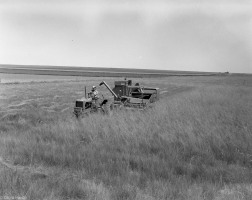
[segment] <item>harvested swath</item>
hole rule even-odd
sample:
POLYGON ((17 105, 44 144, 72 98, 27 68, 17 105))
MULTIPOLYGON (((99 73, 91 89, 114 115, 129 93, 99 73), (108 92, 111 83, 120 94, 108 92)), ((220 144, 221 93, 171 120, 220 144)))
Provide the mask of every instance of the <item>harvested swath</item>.
POLYGON ((33 167, 29 166, 31 167, 25 166, 17 166, 10 163, 7 163, 1 156, 0 159, 0 165, 1 165, 15 172, 25 173, 29 175, 33 179, 42 179, 48 177, 48 175, 46 171, 41 169, 37 169, 33 167))
POLYGON ((11 105, 5 108, 8 110, 17 110, 26 109, 30 109, 34 106, 32 104, 24 102, 19 103, 21 104, 11 105))

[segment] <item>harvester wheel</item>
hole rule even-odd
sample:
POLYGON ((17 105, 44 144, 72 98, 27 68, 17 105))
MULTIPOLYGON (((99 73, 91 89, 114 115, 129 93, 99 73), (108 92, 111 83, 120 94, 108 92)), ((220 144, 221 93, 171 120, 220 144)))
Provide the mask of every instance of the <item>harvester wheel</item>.
POLYGON ((113 113, 114 109, 114 104, 112 102, 109 106, 109 113, 108 113, 110 117, 113 113))
POLYGON ((103 105, 104 114, 111 116, 113 112, 113 109, 111 107, 112 104, 109 104, 107 101, 107 103, 103 105))

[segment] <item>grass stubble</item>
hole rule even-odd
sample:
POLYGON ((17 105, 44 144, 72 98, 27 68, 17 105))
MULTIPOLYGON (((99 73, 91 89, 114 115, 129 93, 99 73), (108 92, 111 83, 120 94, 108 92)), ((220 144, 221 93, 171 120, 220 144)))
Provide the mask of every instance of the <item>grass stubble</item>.
POLYGON ((252 199, 252 100, 252 85, 251 76, 245 77, 228 76, 226 77, 183 77, 155 79, 140 79, 140 82, 156 85, 168 91, 155 106, 143 112, 135 111, 124 111, 114 112, 112 116, 94 114, 87 118, 77 120, 71 116, 71 110, 73 106, 73 100, 78 97, 83 89, 83 84, 95 84, 91 81, 86 83, 79 82, 36 83, 30 84, 3 84, 1 90, 2 94, 0 132, 0 157, 18 169, 14 170, 0 164, 0 196, 25 196, 29 199, 134 199, 143 200, 162 199, 184 199, 199 200, 203 199, 228 200, 235 200, 252 199), (39 176, 31 171, 41 171, 47 175, 39 176))

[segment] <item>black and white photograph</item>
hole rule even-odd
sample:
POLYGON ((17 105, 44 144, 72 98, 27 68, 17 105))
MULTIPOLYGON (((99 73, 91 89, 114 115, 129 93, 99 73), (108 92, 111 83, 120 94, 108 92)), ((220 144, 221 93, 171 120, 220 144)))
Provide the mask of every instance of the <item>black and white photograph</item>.
POLYGON ((45 0, 0 0, 0 200, 252 200, 252 0, 45 0))

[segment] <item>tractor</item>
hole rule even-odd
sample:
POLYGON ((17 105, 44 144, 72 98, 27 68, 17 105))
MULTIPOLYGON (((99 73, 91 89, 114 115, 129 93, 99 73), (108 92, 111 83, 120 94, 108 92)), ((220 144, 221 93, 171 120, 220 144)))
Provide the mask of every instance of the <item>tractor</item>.
POLYGON ((107 108, 108 99, 102 98, 104 99, 92 99, 89 94, 88 97, 89 98, 82 97, 84 98, 78 99, 76 100, 74 110, 74 114, 77 118, 81 116, 87 116, 92 113, 104 113, 104 114, 109 112, 109 108, 107 108))
MULTIPOLYGON (((114 98, 112 102, 105 98, 104 97, 99 99, 92 99, 89 92, 88 98, 84 98, 76 100, 74 109, 74 113, 76 117, 88 115, 87 114, 100 112, 101 113, 110 113, 114 109, 132 109, 143 110, 147 108, 155 102, 159 100, 160 93, 158 88, 145 87, 141 86, 137 82, 133 87, 132 80, 125 80, 121 81, 115 81, 115 85, 112 90, 109 85, 103 80, 99 85, 99 87, 103 85, 110 91, 114 98)), ((86 95, 86 89, 85 92, 86 95)))

